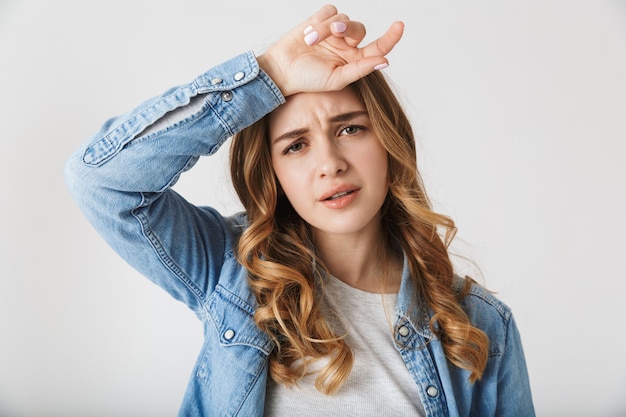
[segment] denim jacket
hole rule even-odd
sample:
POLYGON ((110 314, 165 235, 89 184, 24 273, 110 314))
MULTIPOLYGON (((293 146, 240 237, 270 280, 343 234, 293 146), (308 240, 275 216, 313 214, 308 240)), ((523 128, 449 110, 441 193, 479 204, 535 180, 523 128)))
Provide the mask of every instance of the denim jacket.
MULTIPOLYGON (((204 341, 180 410, 180 416, 262 416, 268 376, 268 357, 274 344, 254 323, 255 300, 248 286, 246 271, 237 261, 234 252, 237 240, 246 225, 245 213, 226 217, 211 208, 193 206, 170 188, 183 172, 191 168, 200 156, 213 154, 232 135, 258 120, 285 101, 275 83, 259 68, 253 53, 247 52, 211 69, 188 84, 173 88, 124 115, 107 121, 99 132, 72 155, 66 166, 66 181, 75 200, 91 223, 113 248, 135 268, 174 297, 189 306, 203 323, 204 341), (184 109, 184 114, 169 113, 176 109, 184 109), (169 122, 167 113, 178 115, 169 122)), ((473 384, 468 381, 468 372, 453 365, 446 358, 440 342, 429 330, 430 313, 414 289, 405 264, 394 320, 394 336, 397 348, 420 391, 420 399, 428 416, 533 416, 534 412, 525 361, 519 334, 509 308, 480 287, 475 286, 461 304, 475 326, 486 332, 490 341, 488 363, 481 380, 473 384)))

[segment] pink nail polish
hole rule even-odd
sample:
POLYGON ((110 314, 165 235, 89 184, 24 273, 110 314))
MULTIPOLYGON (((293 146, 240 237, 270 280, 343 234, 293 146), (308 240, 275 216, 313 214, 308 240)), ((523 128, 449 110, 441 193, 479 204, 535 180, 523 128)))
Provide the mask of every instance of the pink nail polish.
POLYGON ((333 27, 334 32, 339 33, 343 33, 347 28, 346 24, 343 22, 335 22, 330 25, 333 27))
POLYGON ((308 33, 304 38, 304 40, 307 45, 311 45, 315 43, 319 38, 319 34, 315 31, 308 33))
POLYGON ((309 25, 304 29, 304 35, 307 35, 313 28, 313 26, 309 25))
POLYGON ((374 70, 380 70, 388 67, 390 65, 386 63, 382 63, 377 65, 374 68, 374 70))

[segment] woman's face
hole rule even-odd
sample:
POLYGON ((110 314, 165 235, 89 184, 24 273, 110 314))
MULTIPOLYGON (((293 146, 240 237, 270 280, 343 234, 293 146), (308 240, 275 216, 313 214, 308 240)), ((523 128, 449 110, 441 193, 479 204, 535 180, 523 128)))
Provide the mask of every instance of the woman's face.
POLYGON ((350 87, 337 92, 311 93, 301 93, 289 97, 286 102, 270 115, 269 136, 273 169, 286 196, 296 211, 313 229, 316 236, 320 234, 356 234, 379 229, 379 212, 388 192, 387 154, 373 130, 365 108, 354 91, 350 87))

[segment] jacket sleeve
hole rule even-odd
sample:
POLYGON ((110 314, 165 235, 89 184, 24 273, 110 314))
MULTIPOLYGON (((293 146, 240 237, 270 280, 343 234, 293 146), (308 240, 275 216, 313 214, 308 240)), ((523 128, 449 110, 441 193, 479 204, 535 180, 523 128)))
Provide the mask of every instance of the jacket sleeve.
POLYGON ((506 331, 506 346, 502 356, 498 374, 498 382, 496 408, 495 416, 507 416, 534 417, 535 414, 526 362, 520 335, 518 328, 512 315, 511 314, 506 331))
POLYGON ((65 173, 68 188, 85 216, 115 251, 136 269, 194 310, 198 310, 206 297, 215 287, 225 255, 231 246, 228 222, 213 209, 195 207, 170 189, 182 173, 192 167, 201 155, 212 155, 229 137, 258 120, 282 103, 284 99, 277 87, 259 67, 253 54, 248 52, 213 68, 189 83, 169 90, 162 95, 146 102, 125 115, 108 120, 98 133, 72 155, 66 164, 65 173))
MULTIPOLYGON (((469 293, 461 303, 471 322, 489 337, 488 360, 480 380, 470 383, 470 371, 451 364, 447 359, 440 343, 432 343, 437 361, 439 373, 444 388, 450 416, 470 417, 475 416, 510 417, 534 417, 535 415, 527 367, 520 334, 511 309, 499 299, 479 285, 474 284, 469 293)), ((463 287, 465 281, 461 280, 456 283, 458 289, 463 287)))

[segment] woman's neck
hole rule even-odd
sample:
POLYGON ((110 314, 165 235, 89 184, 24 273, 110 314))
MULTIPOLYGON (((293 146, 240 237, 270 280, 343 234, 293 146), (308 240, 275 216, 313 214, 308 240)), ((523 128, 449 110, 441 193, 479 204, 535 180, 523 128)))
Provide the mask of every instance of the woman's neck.
POLYGON ((320 256, 331 274, 352 287, 365 291, 375 293, 394 293, 399 291, 403 264, 402 256, 389 245, 388 240, 380 226, 375 232, 353 235, 314 234, 315 245, 320 256))

